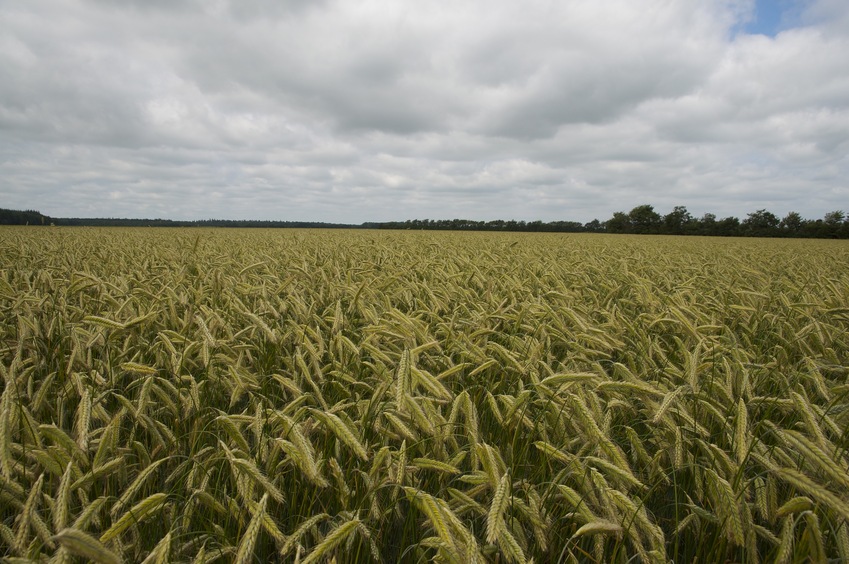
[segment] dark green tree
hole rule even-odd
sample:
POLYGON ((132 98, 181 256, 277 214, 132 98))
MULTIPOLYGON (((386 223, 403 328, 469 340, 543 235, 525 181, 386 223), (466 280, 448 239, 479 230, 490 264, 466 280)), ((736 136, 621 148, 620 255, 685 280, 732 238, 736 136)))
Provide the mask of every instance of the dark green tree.
POLYGON ((669 234, 683 234, 687 232, 690 225, 693 221, 693 218, 685 206, 675 206, 672 212, 664 216, 663 221, 663 232, 669 234))
POLYGON ((716 222, 715 230, 715 234, 721 236, 740 236, 740 222, 738 218, 733 216, 730 216, 716 222))
POLYGON ((797 236, 802 233, 802 231, 805 225, 805 222, 799 213, 791 211, 782 219, 779 226, 783 233, 788 236, 797 236))
POLYGON ((635 207, 628 214, 631 224, 631 228, 634 233, 645 234, 658 233, 662 220, 661 216, 655 212, 653 206, 646 204, 635 207))
POLYGON ((591 221, 586 223, 583 227, 585 231, 592 232, 601 232, 605 229, 603 225, 598 219, 594 219, 591 221))
POLYGON ((827 225, 836 226, 842 223, 846 216, 842 210, 838 210, 826 213, 823 219, 827 225))
POLYGON ((778 235, 778 229, 780 222, 779 218, 774 214, 764 209, 750 213, 742 223, 743 233, 748 236, 755 236, 768 237, 778 235))
POLYGON ((25 210, 25 211, 5 209, 0 209, 0 224, 7 225, 50 225, 53 221, 47 216, 45 216, 39 212, 34 210, 25 210))
POLYGON ((821 236, 832 238, 836 238, 841 236, 846 218, 846 216, 842 210, 835 210, 824 215, 822 229, 824 232, 821 236))
POLYGON ((605 228, 608 233, 631 233, 631 221, 629 215, 620 211, 614 213, 612 218, 605 223, 605 228))

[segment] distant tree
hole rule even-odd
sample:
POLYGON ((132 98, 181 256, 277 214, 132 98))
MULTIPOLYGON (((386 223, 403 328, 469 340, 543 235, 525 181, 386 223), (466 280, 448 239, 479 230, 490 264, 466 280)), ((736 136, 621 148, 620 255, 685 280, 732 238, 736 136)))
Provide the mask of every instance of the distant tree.
POLYGON ((715 227, 715 234, 721 236, 736 236, 740 235, 740 220, 736 217, 730 216, 717 221, 715 227))
POLYGON ((705 213, 702 217, 693 221, 696 225, 696 232, 701 235, 707 235, 709 236, 716 235, 717 224, 716 215, 712 213, 705 213))
POLYGON ((823 219, 825 224, 832 226, 836 226, 842 223, 846 217, 842 210, 838 210, 826 213, 823 219))
POLYGON ((822 232, 820 236, 832 238, 840 237, 844 222, 846 220, 846 216, 842 210, 837 210, 828 213, 824 216, 821 229, 822 232))
POLYGON ((799 235, 802 231, 805 225, 805 222, 799 213, 791 210, 781 221, 779 227, 786 235, 791 236, 799 235))
POLYGON ((643 234, 658 233, 662 220, 660 215, 654 211, 653 206, 646 204, 633 208, 628 214, 633 232, 643 234))
POLYGON ((583 226, 585 231, 590 232, 600 232, 604 230, 602 223, 597 219, 593 219, 592 221, 588 222, 583 226))
POLYGON ((742 226, 744 234, 750 236, 763 236, 767 237, 777 235, 780 222, 779 218, 772 213, 764 209, 749 213, 747 218, 742 222, 742 226))
POLYGON ((672 212, 664 216, 663 221, 663 229, 664 233, 673 234, 683 234, 687 231, 687 227, 692 223, 693 219, 691 215, 685 206, 675 206, 672 212))
POLYGON ((542 230, 557 232, 582 232, 586 230, 580 222, 572 221, 555 221, 544 225, 542 230))
POLYGON ((620 211, 613 214, 613 217, 605 222, 605 228, 608 233, 631 233, 631 220, 628 214, 620 211))
POLYGON ((5 209, 0 209, 0 224, 11 225, 49 225, 53 222, 50 217, 42 215, 40 212, 33 210, 25 210, 25 211, 5 209))

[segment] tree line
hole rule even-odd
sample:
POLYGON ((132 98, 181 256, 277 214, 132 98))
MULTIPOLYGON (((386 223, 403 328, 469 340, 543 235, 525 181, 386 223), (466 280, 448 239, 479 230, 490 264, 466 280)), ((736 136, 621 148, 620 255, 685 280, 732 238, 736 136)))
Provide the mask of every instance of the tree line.
POLYGON ((51 221, 49 217, 43 215, 37 211, 33 210, 13 210, 0 208, 0 224, 5 225, 49 225, 51 221))
POLYGON ((629 213, 617 212, 603 224, 605 232, 616 233, 691 235, 722 236, 785 237, 824 238, 849 238, 849 220, 842 210, 829 212, 821 219, 806 219, 796 212, 789 212, 784 218, 780 218, 771 212, 761 209, 748 214, 742 221, 733 216, 719 219, 712 213, 707 213, 698 218, 692 216, 684 206, 676 206, 669 214, 659 215, 650 204, 634 207, 629 213))
POLYGON ((195 220, 146 219, 128 218, 56 218, 47 216, 33 210, 20 211, 18 210, 0 209, 0 225, 44 225, 67 226, 112 227, 226 227, 249 228, 359 228, 361 225, 314 222, 262 220, 219 220, 215 219, 195 220))
POLYGON ((717 218, 713 213, 707 213, 700 217, 695 217, 683 206, 676 206, 669 214, 661 215, 650 205, 640 205, 627 212, 617 211, 606 222, 595 219, 584 224, 572 221, 534 222, 496 220, 492 221, 478 221, 461 219, 445 220, 409 220, 402 222, 369 223, 362 226, 381 229, 408 229, 543 232, 578 232, 638 234, 691 235, 739 237, 744 236, 759 237, 845 238, 849 238, 849 219, 843 211, 828 212, 822 219, 811 220, 802 218, 798 212, 790 212, 783 219, 764 209, 750 213, 742 221, 736 217, 717 218))
POLYGON ((751 236, 760 237, 849 238, 849 217, 841 210, 829 212, 822 219, 806 219, 796 212, 790 212, 783 219, 764 209, 749 213, 743 221, 735 217, 718 218, 710 212, 696 218, 683 206, 676 206, 669 214, 661 215, 650 205, 635 206, 630 212, 619 211, 606 221, 594 220, 584 223, 574 221, 530 222, 511 220, 480 221, 464 219, 437 220, 423 219, 388 222, 370 222, 359 224, 255 220, 217 220, 213 219, 190 221, 159 219, 67 218, 51 218, 31 209, 25 211, 0 209, 0 224, 11 225, 105 226, 198 227, 301 228, 350 228, 479 231, 601 233, 688 235, 739 237, 751 236))

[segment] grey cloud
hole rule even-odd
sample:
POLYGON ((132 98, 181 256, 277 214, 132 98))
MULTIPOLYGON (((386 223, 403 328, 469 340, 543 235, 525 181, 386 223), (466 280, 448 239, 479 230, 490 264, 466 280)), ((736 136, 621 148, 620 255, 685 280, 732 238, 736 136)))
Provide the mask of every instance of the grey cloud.
POLYGON ((0 193, 4 207, 38 208, 52 215, 201 218, 230 217, 348 221, 446 217, 587 220, 647 202, 662 210, 685 204, 695 213, 741 216, 754 209, 773 206, 779 216, 793 208, 809 218, 845 206, 849 128, 849 6, 837 0, 812 0, 801 17, 802 25, 766 39, 737 32, 754 4, 748 0, 696 3, 685 0, 530 2, 437 1, 425 3, 266 1, 86 1, 74 3, 0 1, 0 193))

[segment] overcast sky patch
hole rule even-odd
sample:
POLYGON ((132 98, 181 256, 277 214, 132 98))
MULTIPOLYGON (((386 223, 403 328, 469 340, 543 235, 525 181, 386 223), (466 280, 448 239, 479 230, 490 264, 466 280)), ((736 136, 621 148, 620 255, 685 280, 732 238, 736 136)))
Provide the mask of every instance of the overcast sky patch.
POLYGON ((0 207, 38 210, 57 217, 241 218, 341 222, 447 218, 587 221, 648 203, 664 213, 681 204, 697 215, 739 216, 764 207, 781 216, 792 210, 813 219, 835 209, 849 210, 849 5, 843 0, 617 0, 424 2, 265 0, 107 1, 0 0, 0 207))

